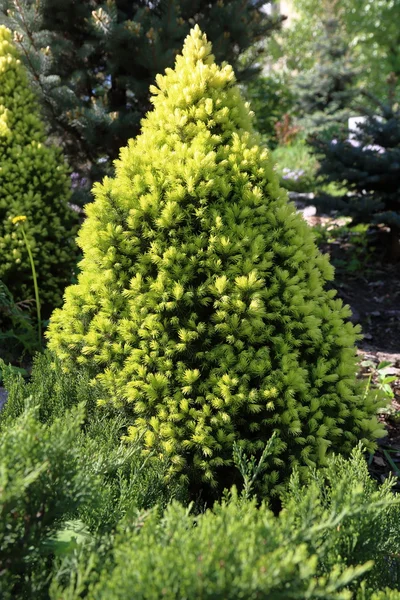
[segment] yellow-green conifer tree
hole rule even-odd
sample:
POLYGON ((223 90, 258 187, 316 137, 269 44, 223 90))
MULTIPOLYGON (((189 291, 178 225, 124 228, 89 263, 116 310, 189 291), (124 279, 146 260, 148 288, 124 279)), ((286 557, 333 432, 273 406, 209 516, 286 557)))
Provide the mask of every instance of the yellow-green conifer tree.
POLYGON ((53 314, 49 328, 50 346, 66 365, 87 365, 104 390, 104 400, 125 408, 133 420, 128 436, 133 440, 142 436, 147 449, 153 449, 170 459, 171 470, 216 485, 232 465, 232 447, 235 440, 249 453, 259 454, 274 430, 278 440, 268 461, 265 482, 270 487, 282 481, 291 466, 298 463, 301 467, 323 463, 327 450, 349 451, 361 438, 369 449, 382 432, 375 416, 377 405, 369 398, 363 398, 356 380, 355 341, 359 331, 348 321, 349 311, 324 284, 333 277, 333 269, 315 245, 312 232, 279 187, 268 152, 259 146, 252 128, 250 110, 241 97, 230 65, 217 66, 205 36, 196 27, 187 39, 173 71, 169 68, 152 89, 154 109, 142 123, 142 134, 121 151, 114 178, 106 178, 94 188, 95 201, 87 209, 88 216, 78 239, 84 254, 78 284, 67 288, 65 306, 53 314))
POLYGON ((56 147, 46 145, 45 129, 41 119, 36 99, 28 84, 27 75, 12 41, 12 33, 1 25, 0 30, 0 278, 12 292, 15 302, 35 298, 31 267, 25 242, 12 220, 19 215, 27 217, 24 225, 27 238, 32 251, 37 273, 43 317, 48 316, 53 308, 61 304, 64 287, 71 282, 73 268, 78 253, 74 240, 76 231, 77 215, 67 206, 70 195, 70 182, 67 169, 61 153, 56 147))

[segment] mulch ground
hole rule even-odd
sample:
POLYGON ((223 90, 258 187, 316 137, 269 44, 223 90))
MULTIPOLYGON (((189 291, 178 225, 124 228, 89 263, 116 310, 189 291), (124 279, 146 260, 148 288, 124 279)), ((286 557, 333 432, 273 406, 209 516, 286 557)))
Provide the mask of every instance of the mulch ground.
MULTIPOLYGON (((361 324, 364 337, 359 344, 359 353, 364 360, 372 362, 376 367, 383 362, 391 363, 384 370, 384 374, 397 378, 390 383, 394 396, 389 403, 387 412, 380 415, 380 419, 386 424, 387 436, 379 441, 379 448, 373 457, 369 457, 370 472, 373 476, 382 481, 391 473, 400 478, 400 275, 399 270, 392 266, 385 267, 378 266, 368 278, 362 277, 349 278, 345 281, 338 281, 338 293, 346 303, 350 304, 353 310, 353 320, 361 324)), ((364 368, 361 374, 368 377, 373 368, 364 368)), ((396 487, 400 492, 400 479, 396 487)))
MULTIPOLYGON (((361 367, 360 377, 368 377, 373 372, 373 380, 377 380, 376 367, 383 362, 391 363, 384 368, 384 374, 397 379, 390 383, 394 398, 389 402, 387 410, 378 417, 386 424, 387 436, 379 441, 379 447, 374 455, 368 457, 370 472, 378 481, 384 481, 390 473, 399 478, 395 489, 400 490, 400 265, 388 263, 384 255, 384 248, 378 245, 373 255, 367 250, 363 261, 362 251, 357 257, 359 264, 356 272, 349 272, 346 267, 352 259, 354 250, 345 238, 321 245, 321 250, 330 254, 333 263, 339 265, 336 270, 335 285, 339 295, 345 303, 350 305, 353 314, 352 321, 361 325, 364 338, 358 343, 358 351, 363 361, 370 361, 375 367, 361 367)), ((329 226, 335 222, 335 217, 324 215, 319 217, 316 213, 304 216, 311 225, 329 226)))

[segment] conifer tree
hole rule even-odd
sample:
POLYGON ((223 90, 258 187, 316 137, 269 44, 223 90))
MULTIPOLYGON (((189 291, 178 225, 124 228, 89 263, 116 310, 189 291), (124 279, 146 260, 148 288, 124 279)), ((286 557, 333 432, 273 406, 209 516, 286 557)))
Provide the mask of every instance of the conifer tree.
POLYGON ((139 133, 140 121, 151 106, 149 99, 149 87, 154 81, 156 74, 173 65, 175 58, 190 27, 197 23, 208 32, 218 59, 230 61, 237 68, 241 80, 250 79, 259 69, 259 53, 253 52, 243 59, 243 53, 251 46, 262 41, 280 22, 281 18, 269 16, 262 8, 275 0, 146 0, 93 0, 82 2, 74 0, 0 0, 0 7, 8 26, 16 32, 16 40, 23 50, 26 63, 45 109, 52 131, 61 138, 67 158, 80 177, 76 182, 74 201, 78 203, 88 198, 90 187, 88 181, 99 181, 104 174, 112 171, 112 160, 118 157, 120 147, 139 133))
POLYGON ((73 267, 77 259, 77 250, 74 240, 77 228, 77 216, 67 205, 70 198, 70 181, 67 168, 62 155, 55 146, 47 146, 44 126, 41 120, 36 98, 29 85, 25 69, 21 63, 18 52, 12 42, 12 33, 2 25, 0 32, 0 278, 9 289, 16 302, 35 298, 32 274, 26 243, 13 222, 14 217, 26 217, 24 228, 36 268, 42 306, 42 315, 45 319, 55 307, 61 304, 64 287, 71 282, 73 267))
POLYGON ((248 453, 260 454, 273 432, 277 432, 274 451, 267 461, 266 486, 279 485, 294 464, 305 466, 323 463, 328 448, 348 453, 359 438, 370 449, 383 430, 375 418, 377 400, 362 395, 356 380, 355 342, 359 330, 346 320, 350 312, 324 284, 334 276, 327 257, 318 252, 311 230, 280 188, 268 151, 258 146, 258 136, 253 132, 249 107, 241 98, 231 66, 217 67, 205 36, 196 26, 188 37, 173 70, 168 68, 151 89, 154 108, 142 123, 142 134, 121 150, 114 177, 94 186, 95 201, 87 207, 87 218, 78 237, 83 256, 78 283, 67 289, 64 307, 53 313, 49 329, 49 343, 67 369, 85 364, 103 390, 103 401, 125 408, 132 420, 128 439, 142 438, 147 450, 155 450, 170 460, 170 472, 217 485, 228 481, 234 440, 248 453))
POLYGON ((383 103, 369 93, 369 106, 364 105, 362 117, 356 132, 349 132, 332 140, 327 140, 317 136, 310 141, 320 163, 319 172, 326 182, 337 182, 346 188, 347 192, 341 196, 332 196, 320 193, 316 200, 319 205, 338 210, 343 214, 351 216, 353 225, 361 223, 374 225, 383 224, 389 229, 387 248, 389 260, 400 260, 400 105, 399 98, 396 94, 397 84, 397 77, 392 73, 388 79, 388 101, 383 103))
POLYGON ((325 2, 326 8, 326 15, 321 33, 316 40, 314 50, 315 62, 312 68, 299 74, 295 80, 292 92, 297 99, 297 110, 300 118, 299 123, 306 133, 327 132, 331 134, 346 127, 348 118, 351 114, 350 108, 358 94, 355 85, 360 72, 353 64, 347 43, 341 30, 340 18, 335 9, 335 2, 325 2))

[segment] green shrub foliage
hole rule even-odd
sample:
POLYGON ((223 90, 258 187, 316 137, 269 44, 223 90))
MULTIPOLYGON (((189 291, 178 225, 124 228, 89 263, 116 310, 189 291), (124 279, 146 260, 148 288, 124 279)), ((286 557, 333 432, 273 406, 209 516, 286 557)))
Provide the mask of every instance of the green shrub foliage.
POLYGON ((275 125, 283 118, 285 114, 292 110, 294 103, 294 99, 285 73, 274 71, 267 75, 259 76, 245 84, 244 90, 251 103, 252 108, 255 113, 255 127, 269 147, 274 148, 278 146, 278 142, 275 125))
POLYGON ((92 473, 79 467, 82 454, 76 442, 82 415, 72 414, 67 418, 56 421, 52 427, 46 427, 38 422, 33 409, 26 411, 12 426, 1 432, 0 489, 0 534, 1 538, 0 563, 0 595, 3 599, 36 597, 46 585, 48 574, 47 562, 50 551, 46 541, 66 516, 74 514, 79 506, 90 500, 94 482, 92 473))
POLYGON ((383 432, 375 417, 376 402, 362 396, 355 377, 356 363, 354 343, 359 333, 347 319, 349 311, 324 284, 333 278, 333 269, 317 249, 311 231, 280 188, 267 150, 261 148, 252 129, 250 109, 242 100, 230 65, 217 66, 205 36, 196 27, 187 39, 174 71, 169 68, 152 89, 154 108, 143 122, 142 134, 121 151, 114 179, 108 178, 94 187, 95 200, 87 209, 88 216, 78 238, 84 256, 77 285, 67 288, 65 306, 52 314, 48 341, 66 367, 87 366, 103 388, 103 400, 126 408, 131 415, 130 439, 144 438, 147 448, 169 458, 172 471, 216 485, 222 468, 231 466, 233 441, 237 440, 248 454, 259 454, 274 430, 278 435, 274 455, 270 458, 265 478, 266 485, 278 484, 294 463, 303 467, 323 463, 328 448, 349 452, 360 438, 369 449, 383 432))
POLYGON ((0 414, 0 429, 5 428, 23 414, 26 408, 27 398, 34 398, 36 410, 36 418, 46 424, 50 424, 57 418, 62 418, 66 412, 79 404, 84 404, 88 419, 93 420, 98 412, 96 408, 97 394, 95 389, 91 386, 88 374, 81 370, 77 373, 66 373, 62 371, 61 365, 50 352, 37 353, 33 361, 31 376, 27 381, 15 371, 13 367, 0 360, 0 369, 8 395, 7 402, 0 414))
POLYGON ((282 499, 283 510, 276 516, 265 502, 260 505, 243 493, 239 496, 235 489, 211 510, 198 514, 194 505, 188 506, 185 489, 165 484, 165 464, 160 460, 150 461, 140 453, 140 444, 122 444, 119 437, 125 425, 123 418, 107 419, 97 409, 89 417, 92 392, 77 378, 81 404, 63 412, 64 396, 69 396, 70 407, 76 398, 71 375, 55 371, 45 393, 40 376, 50 375, 50 358, 47 354, 34 365, 34 382, 26 386, 15 375, 7 374, 6 381, 14 408, 0 424, 0 597, 5 600, 28 598, 59 600, 129 598, 307 598, 374 600, 394 600, 397 588, 400 572, 399 501, 392 493, 390 479, 380 486, 370 478, 361 447, 354 450, 350 461, 338 456, 329 458, 327 468, 309 471, 304 486, 296 470, 282 499), (25 402, 22 411, 16 408, 16 389, 25 402))
POLYGON ((367 598, 371 600, 400 600, 400 591, 387 589, 380 591, 376 592, 371 595, 366 594, 362 591, 357 597, 357 600, 366 600, 367 598))
POLYGON ((36 99, 28 84, 27 76, 12 42, 11 32, 4 27, 0 27, 0 257, 0 278, 9 289, 16 302, 34 298, 32 274, 26 247, 21 233, 12 222, 13 217, 22 215, 28 217, 24 225, 36 266, 42 306, 42 316, 47 317, 53 308, 61 304, 63 289, 71 280, 72 270, 76 260, 74 237, 77 219, 76 214, 67 206, 70 195, 70 183, 67 169, 62 156, 56 147, 47 146, 44 126, 41 121, 36 99))
MULTIPOLYGON (((3 420, 0 432, 0 597, 4 600, 28 598, 47 599, 51 573, 57 570, 59 558, 67 556, 70 563, 68 569, 72 569, 78 543, 89 544, 96 539, 106 550, 113 530, 128 511, 141 511, 157 504, 164 507, 171 498, 185 499, 185 491, 172 486, 166 487, 162 462, 152 465, 141 455, 140 448, 123 444, 120 440, 121 420, 108 420, 92 418, 89 424, 83 403, 46 423, 39 421, 43 415, 39 385, 37 398, 25 396, 25 406, 21 415, 3 420)), ((60 377, 57 382, 65 390, 65 381, 60 377)), ((13 384, 26 392, 19 381, 13 384)), ((48 397, 47 406, 52 403, 48 397)))
POLYGON ((76 572, 70 569, 70 581, 65 588, 53 581, 51 598, 76 598, 85 579, 94 582, 87 597, 98 600, 179 598, 270 599, 358 599, 394 600, 399 597, 395 591, 377 592, 388 586, 396 589, 399 573, 399 500, 393 497, 389 480, 380 488, 370 478, 361 449, 356 449, 350 461, 335 457, 326 470, 311 473, 306 486, 300 486, 298 475, 292 477, 282 512, 276 517, 264 503, 258 508, 253 500, 244 501, 233 492, 226 500, 197 516, 179 503, 171 503, 164 512, 154 510, 139 515, 129 514, 121 522, 108 561, 99 552, 82 558, 76 572))

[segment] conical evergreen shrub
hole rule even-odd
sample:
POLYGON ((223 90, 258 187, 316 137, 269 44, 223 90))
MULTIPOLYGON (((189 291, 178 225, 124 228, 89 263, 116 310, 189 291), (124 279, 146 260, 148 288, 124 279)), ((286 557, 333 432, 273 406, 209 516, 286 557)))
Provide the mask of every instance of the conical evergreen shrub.
POLYGON ((25 229, 36 267, 42 305, 42 316, 49 316, 53 308, 61 304, 64 287, 71 282, 73 268, 78 253, 74 240, 76 232, 77 215, 67 206, 70 195, 70 179, 62 155, 56 147, 46 145, 46 135, 35 96, 29 87, 27 76, 12 41, 12 33, 1 25, 0 30, 0 279, 6 284, 16 301, 22 301, 35 298, 31 269, 26 246, 22 236, 12 221, 15 216, 26 216, 25 229))
POLYGON ((131 439, 143 436, 145 445, 170 459, 171 471, 216 485, 230 470, 234 440, 248 453, 259 454, 274 430, 278 438, 268 462, 264 481, 269 487, 282 481, 293 463, 302 467, 323 463, 328 448, 348 453, 359 438, 369 449, 383 432, 375 417, 376 401, 363 397, 356 381, 355 341, 359 332, 347 319, 349 311, 324 284, 333 278, 333 269, 315 245, 312 232, 279 187, 268 152, 257 145, 257 137, 253 133, 249 108, 242 100, 230 65, 216 66, 206 37, 196 27, 186 40, 182 55, 177 58, 175 70, 167 69, 152 89, 154 108, 143 121, 141 135, 121 151, 114 179, 106 178, 94 188, 95 201, 87 208, 88 215, 78 238, 84 256, 77 285, 67 288, 65 306, 53 314, 49 328, 50 346, 65 364, 88 366, 104 390, 104 398, 132 413, 131 439))

